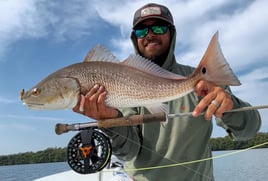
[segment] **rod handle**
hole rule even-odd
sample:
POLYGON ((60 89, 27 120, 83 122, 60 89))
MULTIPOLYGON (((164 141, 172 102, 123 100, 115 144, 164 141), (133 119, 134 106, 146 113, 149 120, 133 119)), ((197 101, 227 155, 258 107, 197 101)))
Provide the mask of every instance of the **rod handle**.
POLYGON ((139 125, 144 123, 155 122, 164 122, 166 121, 166 117, 165 113, 157 113, 153 114, 135 115, 111 119, 98 120, 97 122, 98 124, 98 128, 107 128, 125 126, 132 126, 139 125))

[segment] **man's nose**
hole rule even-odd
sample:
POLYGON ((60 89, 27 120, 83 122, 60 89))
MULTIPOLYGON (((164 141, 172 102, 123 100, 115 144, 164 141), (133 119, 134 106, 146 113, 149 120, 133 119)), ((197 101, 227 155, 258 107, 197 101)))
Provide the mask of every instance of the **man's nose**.
POLYGON ((150 27, 148 33, 146 36, 146 38, 150 38, 155 37, 155 35, 151 29, 150 27))

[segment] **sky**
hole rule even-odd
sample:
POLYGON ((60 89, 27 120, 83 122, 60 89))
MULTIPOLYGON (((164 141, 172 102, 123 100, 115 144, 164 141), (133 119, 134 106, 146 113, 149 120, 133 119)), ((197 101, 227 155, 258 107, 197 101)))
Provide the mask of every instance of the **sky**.
MULTIPOLYGON (((65 147, 76 132, 71 132, 59 136, 55 134, 54 128, 57 123, 68 123, 87 122, 91 120, 70 110, 54 111, 38 111, 30 110, 23 105, 19 98, 20 90, 23 88, 27 90, 51 73, 65 66, 82 61, 89 50, 96 44, 104 45, 121 61, 134 52, 130 38, 133 14, 139 8, 150 1, 104 0, 65 0, 61 1, 45 0, 0 0, 0 136, 1 142, 0 155, 42 150, 51 147, 65 147)), ((233 93, 245 101, 253 105, 263 105, 268 104, 268 97, 266 93, 268 88, 268 34, 268 1, 264 0, 217 0, 213 1, 203 0, 166 0, 153 1, 165 5, 172 11, 177 31, 177 38, 175 54, 178 62, 193 66, 197 66, 214 32, 219 31, 219 39, 223 54, 243 85, 232 88, 233 93)), ((260 131, 268 133, 268 110, 260 110, 263 122, 260 131)), ((226 132, 214 125, 213 137, 225 136, 226 132)))

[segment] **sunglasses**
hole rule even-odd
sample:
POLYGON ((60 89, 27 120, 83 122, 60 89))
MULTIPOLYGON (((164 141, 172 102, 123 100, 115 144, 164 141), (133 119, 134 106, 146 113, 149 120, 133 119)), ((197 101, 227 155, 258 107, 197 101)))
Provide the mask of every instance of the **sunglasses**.
POLYGON ((154 25, 150 25, 148 26, 144 25, 140 27, 138 27, 134 29, 134 33, 137 38, 144 38, 149 32, 149 28, 154 34, 158 35, 162 35, 166 33, 168 29, 171 25, 162 25, 152 24, 154 25))

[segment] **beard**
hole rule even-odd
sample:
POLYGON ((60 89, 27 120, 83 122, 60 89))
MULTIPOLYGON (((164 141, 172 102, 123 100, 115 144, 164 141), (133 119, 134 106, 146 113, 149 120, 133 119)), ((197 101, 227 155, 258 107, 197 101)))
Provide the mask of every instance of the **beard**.
POLYGON ((161 67, 165 62, 169 52, 167 51, 163 53, 158 55, 148 54, 144 53, 146 54, 142 54, 140 55, 150 60, 156 64, 161 67))

